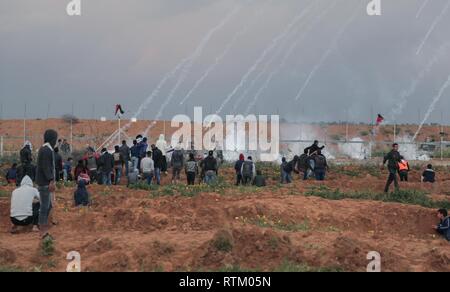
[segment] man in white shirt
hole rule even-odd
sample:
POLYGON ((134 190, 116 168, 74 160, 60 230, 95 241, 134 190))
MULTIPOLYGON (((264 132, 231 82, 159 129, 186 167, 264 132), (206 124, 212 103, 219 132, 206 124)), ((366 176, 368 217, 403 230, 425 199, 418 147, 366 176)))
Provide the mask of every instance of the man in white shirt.
POLYGON ((13 225, 11 232, 13 234, 18 232, 20 227, 33 226, 33 232, 38 230, 37 226, 38 224, 40 204, 39 202, 40 198, 39 191, 33 187, 33 182, 29 176, 25 176, 22 180, 20 187, 13 191, 12 195, 11 202, 10 218, 13 225))
POLYGON ((144 179, 146 180, 149 185, 151 185, 154 174, 155 169, 154 166, 154 162, 152 158, 151 159, 152 153, 151 151, 147 152, 147 156, 141 160, 141 170, 143 174, 144 179))

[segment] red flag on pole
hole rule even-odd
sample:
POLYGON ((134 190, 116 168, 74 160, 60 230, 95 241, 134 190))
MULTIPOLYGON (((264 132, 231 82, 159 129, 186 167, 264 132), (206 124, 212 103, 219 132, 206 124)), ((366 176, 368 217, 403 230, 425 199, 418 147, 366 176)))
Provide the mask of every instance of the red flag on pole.
POLYGON ((376 125, 379 126, 383 123, 385 119, 384 118, 381 114, 378 114, 377 120, 376 121, 376 125))

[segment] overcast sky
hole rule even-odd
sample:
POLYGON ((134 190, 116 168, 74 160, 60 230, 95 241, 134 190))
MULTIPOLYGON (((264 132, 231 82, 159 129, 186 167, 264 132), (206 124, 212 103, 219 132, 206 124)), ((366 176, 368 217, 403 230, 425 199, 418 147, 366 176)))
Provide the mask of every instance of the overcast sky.
MULTIPOLYGON (((140 118, 151 119, 160 111, 164 101, 163 118, 169 119, 176 114, 193 112, 193 106, 204 106, 206 111, 216 111, 233 90, 239 89, 226 104, 222 113, 244 113, 248 105, 269 77, 271 81, 250 112, 268 114, 280 112, 281 117, 290 120, 328 121, 345 120, 369 122, 372 112, 394 117, 400 122, 417 122, 420 112, 422 117, 450 73, 450 34, 450 10, 437 22, 418 55, 418 49, 438 16, 442 13, 449 0, 431 0, 416 18, 423 0, 382 0, 382 16, 369 17, 366 13, 367 0, 337 0, 336 6, 326 10, 335 0, 92 0, 82 0, 82 16, 68 17, 65 7, 70 0, 0 0, 0 100, 3 118, 21 118, 26 104, 29 118, 42 118, 70 113, 73 103, 75 114, 80 117, 112 117, 115 103, 122 103, 129 118, 152 93, 164 77, 184 59, 192 55, 209 32, 211 37, 189 67, 179 71, 164 85, 140 118), (408 98, 401 114, 391 115, 392 109, 398 109, 402 93, 410 89, 414 80, 418 80, 416 88, 408 98), (183 106, 180 102, 208 68, 210 73, 183 106), (294 100, 309 76, 310 81, 298 101, 294 100), (233 112, 233 107, 249 87, 248 94, 233 112), (168 103, 168 98, 178 80, 179 86, 168 103), (292 21, 303 11, 305 17, 297 22, 292 21), (251 74, 240 83, 250 69, 251 74), (258 63, 254 71, 249 68, 258 63)), ((429 122, 440 122, 442 110, 450 108, 450 87, 443 95, 429 122)), ((444 114, 445 122, 450 123, 450 114, 447 110, 444 114)))

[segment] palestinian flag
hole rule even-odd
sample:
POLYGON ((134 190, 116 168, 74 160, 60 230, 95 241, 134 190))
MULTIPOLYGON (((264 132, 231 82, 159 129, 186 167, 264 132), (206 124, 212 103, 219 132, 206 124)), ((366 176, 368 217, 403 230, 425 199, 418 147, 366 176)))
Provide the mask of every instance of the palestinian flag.
POLYGON ((120 104, 117 104, 115 108, 115 115, 119 117, 120 117, 125 113, 120 104))
POLYGON ((376 120, 376 126, 379 126, 384 122, 385 118, 380 114, 378 114, 378 116, 376 120))

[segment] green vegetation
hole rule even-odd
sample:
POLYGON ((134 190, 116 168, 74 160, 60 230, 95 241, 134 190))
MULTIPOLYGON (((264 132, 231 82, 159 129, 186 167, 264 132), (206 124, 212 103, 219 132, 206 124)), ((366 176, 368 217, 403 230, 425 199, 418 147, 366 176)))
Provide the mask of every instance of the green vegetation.
POLYGON ((55 250, 53 237, 49 236, 47 236, 42 240, 41 245, 41 255, 44 256, 52 256, 55 250))
POLYGON ((353 166, 350 169, 349 167, 345 165, 341 165, 331 164, 331 166, 330 167, 333 173, 342 174, 352 177, 361 177, 367 174, 369 174, 372 176, 376 177, 380 177, 382 174, 379 169, 379 166, 375 164, 369 164, 353 166))
POLYGON ((21 160, 20 159, 18 153, 19 152, 9 155, 5 155, 2 157, 0 157, 0 167, 8 167, 8 168, 14 163, 16 163, 21 160))
POLYGON ((23 272, 21 268, 16 267, 12 266, 0 266, 0 273, 17 272, 23 272))
MULTIPOLYGON (((297 263, 286 260, 283 263, 274 269, 271 269, 270 272, 344 272, 343 268, 335 267, 312 267, 306 264, 301 263, 297 263)), ((223 267, 211 272, 237 273, 259 272, 264 271, 260 268, 253 268, 255 269, 244 268, 237 265, 231 266, 223 267)))
POLYGON ((311 228, 309 222, 306 220, 300 223, 285 223, 280 220, 269 218, 265 216, 259 216, 259 214, 255 220, 250 220, 249 224, 250 223, 262 228, 271 228, 283 231, 292 232, 305 232, 310 230, 311 228))
POLYGON ((387 194, 383 193, 376 193, 369 191, 360 191, 344 192, 339 189, 331 189, 325 186, 321 186, 319 187, 313 187, 308 190, 305 195, 308 196, 315 196, 331 200, 341 200, 345 199, 366 200, 400 203, 405 204, 417 205, 429 208, 446 208, 450 207, 450 202, 446 201, 438 202, 432 200, 428 197, 426 192, 419 190, 401 190, 387 194))
MULTIPOLYGON (((443 150, 442 155, 443 158, 450 158, 450 148, 447 148, 443 150)), ((441 156, 441 152, 442 151, 438 150, 434 152, 433 157, 435 157, 440 158, 441 156)))
POLYGON ((72 181, 60 181, 56 183, 56 185, 57 189, 68 188, 72 188, 76 187, 76 182, 72 181))
POLYGON ((233 247, 233 243, 232 243, 230 238, 226 236, 222 235, 219 235, 213 242, 213 247, 219 251, 225 252, 227 253, 232 251, 233 247))
POLYGON ((274 272, 342 272, 344 271, 340 268, 336 267, 312 267, 308 265, 304 264, 300 264, 288 261, 284 261, 279 267, 274 270, 274 272))
POLYGON ((129 189, 139 190, 143 190, 150 191, 150 197, 153 198, 168 196, 175 196, 177 195, 187 197, 193 197, 199 194, 204 193, 217 193, 223 195, 225 195, 229 190, 233 190, 237 193, 245 193, 254 192, 257 188, 249 187, 243 187, 241 186, 237 187, 232 184, 225 181, 223 177, 219 177, 216 183, 210 185, 202 184, 198 185, 198 184, 189 186, 184 184, 174 184, 161 186, 153 185, 149 185, 143 182, 134 185, 130 185, 129 189))

